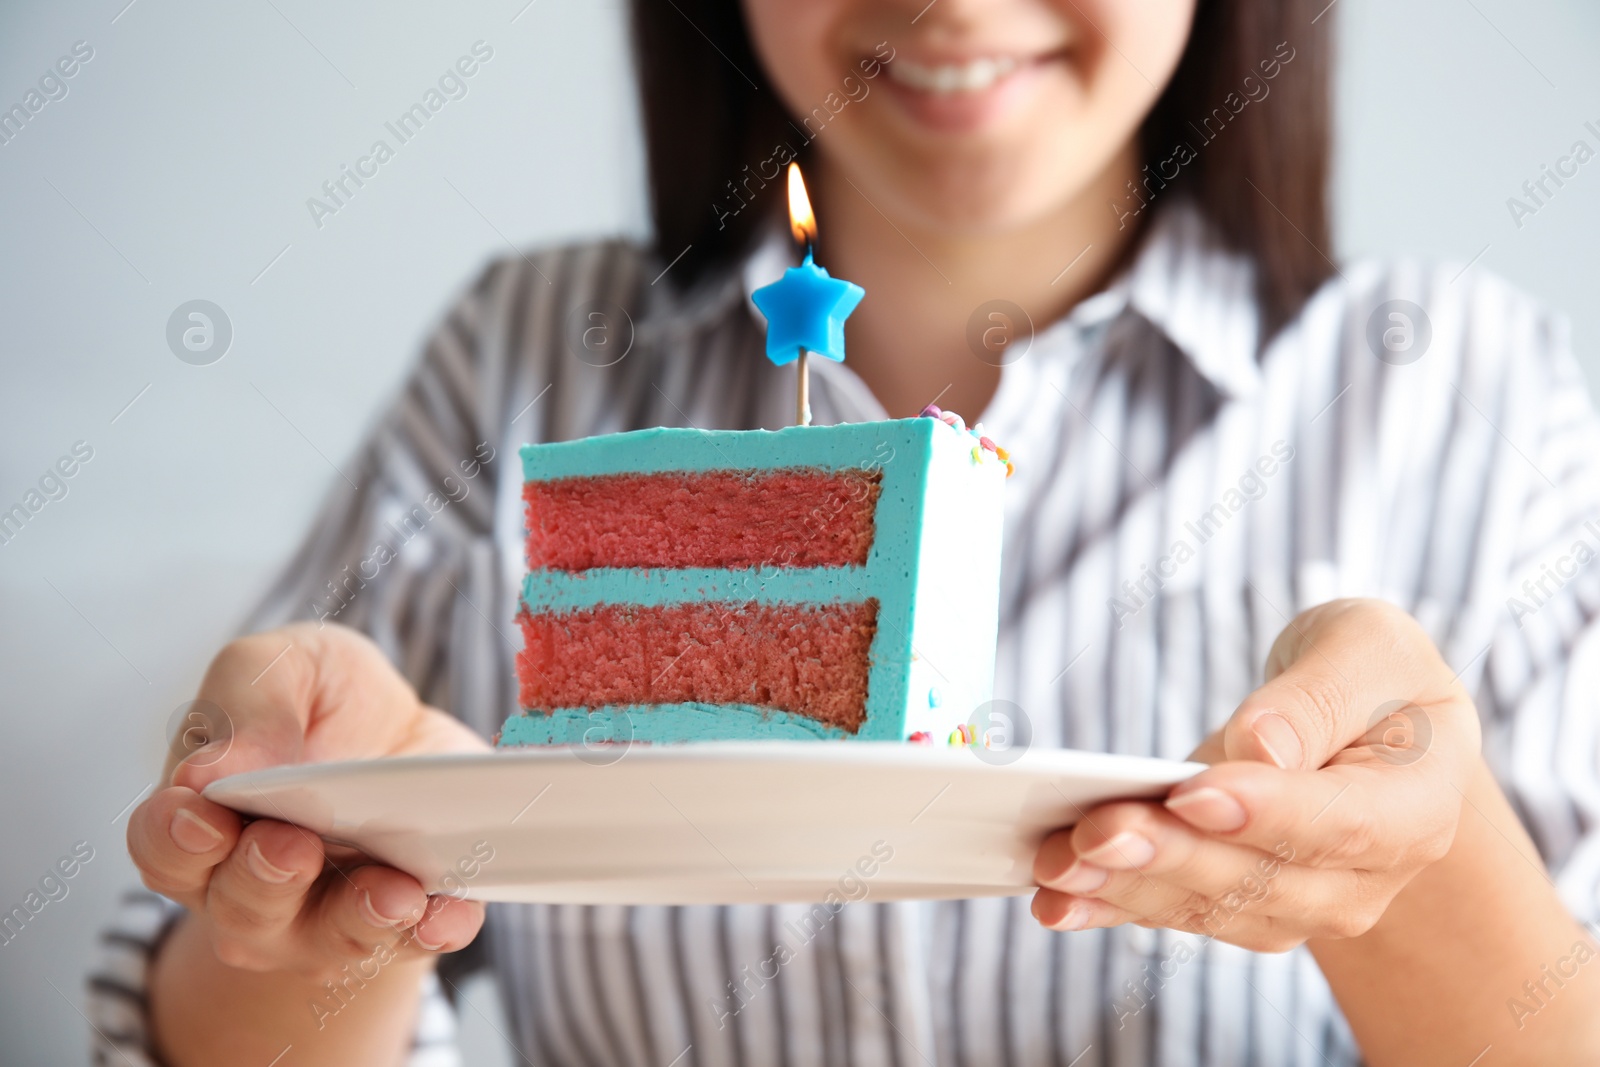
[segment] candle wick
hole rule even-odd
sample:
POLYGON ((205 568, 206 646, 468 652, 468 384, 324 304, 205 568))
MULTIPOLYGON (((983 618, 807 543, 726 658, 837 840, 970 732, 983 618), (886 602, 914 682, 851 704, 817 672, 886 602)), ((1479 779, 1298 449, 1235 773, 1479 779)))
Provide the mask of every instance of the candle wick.
POLYGON ((814 242, 809 239, 806 241, 805 262, 809 263, 812 262, 814 255, 814 242))

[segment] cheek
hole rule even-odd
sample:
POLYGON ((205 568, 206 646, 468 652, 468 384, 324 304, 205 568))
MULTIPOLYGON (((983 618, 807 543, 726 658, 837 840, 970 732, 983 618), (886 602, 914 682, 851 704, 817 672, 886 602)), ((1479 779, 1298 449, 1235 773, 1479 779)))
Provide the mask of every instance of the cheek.
POLYGON ((1062 8, 1062 15, 1074 28, 1071 74, 1076 86, 1076 98, 1059 93, 1055 101, 1063 128, 1072 126, 1068 108, 1076 112, 1077 123, 1103 138, 1115 137, 1120 143, 1132 138, 1178 68, 1192 29, 1196 0, 1081 0, 1051 0, 1062 8))
POLYGON ((741 4, 752 47, 769 80, 791 112, 802 115, 821 102, 829 92, 838 90, 841 77, 849 72, 841 63, 833 45, 835 31, 850 4, 847 0, 742 0, 741 4))
POLYGON ((1195 17, 1198 0, 1047 0, 1062 16, 1078 28, 1080 40, 1101 44, 1125 66, 1135 66, 1159 86, 1175 67, 1186 43, 1195 17))
POLYGON ((1013 156, 1012 211, 1018 222, 1088 192, 1105 167, 1137 140, 1139 130, 1175 72, 1186 47, 1194 15, 1195 0, 1075 0, 1052 0, 1076 32, 1068 64, 1040 99, 1024 130, 1013 131, 1009 151, 1013 156))

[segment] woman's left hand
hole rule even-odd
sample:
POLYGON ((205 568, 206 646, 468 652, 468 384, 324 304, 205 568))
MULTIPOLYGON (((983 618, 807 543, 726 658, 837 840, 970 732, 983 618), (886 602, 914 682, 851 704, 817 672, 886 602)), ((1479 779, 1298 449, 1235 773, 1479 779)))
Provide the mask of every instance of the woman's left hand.
POLYGON ((1048 836, 1035 859, 1034 916, 1047 927, 1065 931, 1130 923, 1189 931, 1258 951, 1283 952, 1311 939, 1355 937, 1368 931, 1417 872, 1445 856, 1454 838, 1466 788, 1480 762, 1480 726, 1473 702, 1419 625, 1399 609, 1379 601, 1345 599, 1313 608, 1292 621, 1275 642, 1266 666, 1267 683, 1244 700, 1225 727, 1202 745, 1193 758, 1215 765, 1175 788, 1164 803, 1114 802, 1089 810, 1075 827, 1048 836))

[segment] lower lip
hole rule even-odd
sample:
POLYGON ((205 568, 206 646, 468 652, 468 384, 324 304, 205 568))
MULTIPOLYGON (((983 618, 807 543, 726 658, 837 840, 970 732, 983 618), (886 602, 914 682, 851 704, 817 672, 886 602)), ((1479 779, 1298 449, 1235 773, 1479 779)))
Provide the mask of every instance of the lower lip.
POLYGON ((918 124, 941 133, 974 133, 1002 119, 1040 78, 1053 58, 1028 61, 982 90, 941 94, 922 90, 885 78, 890 93, 918 124))

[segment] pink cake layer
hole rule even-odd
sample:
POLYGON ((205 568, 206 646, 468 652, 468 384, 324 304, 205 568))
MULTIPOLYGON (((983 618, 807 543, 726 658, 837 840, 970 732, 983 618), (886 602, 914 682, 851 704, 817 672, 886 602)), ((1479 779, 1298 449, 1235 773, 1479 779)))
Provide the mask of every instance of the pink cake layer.
POLYGON ((559 614, 522 612, 519 618, 526 642, 518 663, 522 708, 536 712, 561 708, 685 703, 738 704, 788 711, 855 733, 865 719, 870 649, 879 607, 875 599, 860 603, 817 605, 694 603, 665 606, 607 605, 559 614))
POLYGON ((871 547, 881 474, 877 471, 793 469, 764 472, 715 471, 608 475, 526 483, 528 567, 578 571, 600 567, 635 568, 745 568, 769 564, 798 567, 865 564, 871 547))

